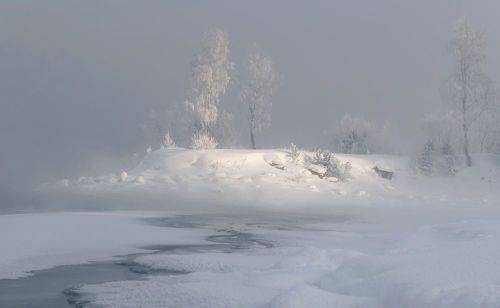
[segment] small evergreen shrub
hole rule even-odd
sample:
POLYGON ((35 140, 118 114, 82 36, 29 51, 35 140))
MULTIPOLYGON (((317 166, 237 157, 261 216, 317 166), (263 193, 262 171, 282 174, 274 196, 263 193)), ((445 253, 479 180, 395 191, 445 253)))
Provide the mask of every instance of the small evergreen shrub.
POLYGON ((353 166, 348 162, 342 164, 338 158, 334 157, 332 152, 319 149, 315 151, 312 161, 313 164, 324 166, 326 169, 325 177, 335 177, 342 181, 347 181, 350 177, 350 173, 353 166))

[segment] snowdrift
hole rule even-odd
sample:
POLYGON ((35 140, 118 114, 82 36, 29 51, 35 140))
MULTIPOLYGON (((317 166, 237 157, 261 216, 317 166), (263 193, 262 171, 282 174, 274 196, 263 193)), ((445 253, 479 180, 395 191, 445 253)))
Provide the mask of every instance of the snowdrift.
MULTIPOLYGON (((322 167, 300 159, 292 159, 291 153, 285 150, 232 150, 226 149, 208 150, 160 149, 147 154, 138 166, 125 172, 97 177, 82 177, 77 180, 62 180, 55 185, 51 185, 49 189, 90 195, 129 199, 140 195, 143 203, 145 196, 156 198, 165 204, 181 203, 186 204, 211 204, 239 206, 250 205, 255 206, 294 207, 326 207, 357 204, 362 205, 391 204, 482 203, 487 204, 498 203, 498 189, 500 181, 500 157, 493 155, 475 156, 475 167, 460 170, 456 176, 431 178, 418 175, 412 170, 408 158, 400 156, 376 155, 335 155, 341 163, 350 162, 352 168, 349 178, 345 181, 341 181, 336 178, 319 176, 317 170, 322 167), (394 176, 391 180, 383 178, 375 171, 374 167, 394 172, 394 176)), ((302 155, 312 157, 313 153, 303 152, 302 155)))

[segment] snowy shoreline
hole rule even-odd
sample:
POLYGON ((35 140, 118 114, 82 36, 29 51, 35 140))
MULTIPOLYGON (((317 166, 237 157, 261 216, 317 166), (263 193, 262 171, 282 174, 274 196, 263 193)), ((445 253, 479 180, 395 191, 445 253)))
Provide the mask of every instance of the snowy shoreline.
MULTIPOLYGON (((120 252, 142 252, 138 248, 151 243, 150 249, 157 247, 158 253, 131 255, 131 261, 152 271, 140 280, 126 280, 77 286, 73 291, 79 301, 105 307, 152 307, 163 306, 254 307, 258 306, 283 307, 297 306, 376 307, 428 306, 437 307, 469 307, 474 306, 497 307, 500 302, 498 286, 500 251, 496 242, 500 235, 499 210, 488 213, 481 207, 473 212, 435 212, 430 209, 411 215, 388 211, 370 218, 347 212, 337 218, 331 217, 290 215, 286 213, 271 215, 180 213, 173 215, 131 212, 113 213, 70 213, 7 215, 17 216, 16 225, 29 229, 30 238, 22 234, 16 234, 15 243, 40 243, 28 251, 15 251, 17 255, 1 262, 0 273, 13 275, 12 268, 18 268, 18 275, 23 275, 18 260, 29 260, 24 269, 50 267, 60 264, 77 264, 99 259, 88 250, 101 251, 102 260, 108 260, 120 252), (101 236, 87 243, 89 232, 98 232, 101 236), (75 219, 92 228, 82 230, 79 225, 73 225, 75 219), (183 273, 176 275, 157 275, 154 271, 183 273), (65 235, 60 235, 61 226, 67 223, 74 226, 65 228, 65 235), (168 243, 174 243, 175 249, 161 251, 160 247, 171 247, 168 243), (85 260, 74 257, 86 250, 85 260), (35 227, 44 224, 43 233, 35 227), (136 218, 152 220, 148 224, 136 218), (233 249, 216 243, 228 243, 233 249), (41 261, 51 259, 51 264, 41 261)), ((1 225, 4 231, 16 231, 13 225, 1 225)))
POLYGON ((144 251, 139 247, 166 242, 173 244, 180 243, 189 243, 196 244, 205 243, 204 239, 205 233, 198 231, 189 231, 175 230, 175 237, 170 236, 173 232, 168 228, 151 227, 140 220, 155 214, 139 212, 59 212, 57 213, 41 213, 0 215, 0 242, 2 249, 0 256, 0 279, 12 279, 29 275, 29 271, 45 269, 60 265, 80 264, 84 262, 109 260, 118 255, 144 251))
MULTIPOLYGON (((295 161, 287 150, 192 150, 163 148, 147 154, 138 166, 130 170, 102 176, 82 177, 73 180, 67 179, 43 185, 40 190, 48 195, 93 198, 104 204, 108 198, 111 203, 136 204, 135 208, 154 206, 159 209, 197 209, 204 210, 220 207, 239 207, 270 210, 322 210, 331 207, 357 205, 362 206, 397 205, 403 204, 416 206, 427 205, 497 205, 500 200, 499 193, 496 188, 500 185, 500 155, 477 155, 475 166, 461 170, 454 176, 427 177, 417 174, 410 166, 409 159, 401 156, 377 155, 335 155, 341 164, 349 162, 352 169, 346 181, 319 177, 310 170, 319 166, 301 161, 295 161), (394 178, 390 180, 380 177, 373 167, 381 167, 394 172, 394 178)), ((313 156, 309 151, 302 154, 313 156)))

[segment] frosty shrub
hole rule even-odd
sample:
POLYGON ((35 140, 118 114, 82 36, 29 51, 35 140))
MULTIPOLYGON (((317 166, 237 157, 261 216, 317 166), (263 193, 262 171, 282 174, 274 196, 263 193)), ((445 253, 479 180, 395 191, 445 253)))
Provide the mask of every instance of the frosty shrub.
POLYGON ((417 158, 416 165, 418 170, 423 174, 428 176, 433 174, 434 172, 434 167, 435 155, 436 157, 434 142, 433 142, 429 140, 424 145, 423 149, 417 158))
POLYGON ((448 143, 446 143, 442 145, 441 152, 442 156, 441 163, 441 168, 443 172, 447 175, 454 175, 456 172, 457 159, 454 148, 448 143))
POLYGON ((162 142, 162 146, 167 149, 176 147, 176 145, 172 138, 171 137, 169 132, 167 130, 167 132, 163 137, 162 142))
POLYGON ((191 126, 192 120, 192 115, 189 110, 186 102, 171 102, 155 109, 151 109, 148 113, 147 119, 141 126, 142 131, 143 131, 146 143, 162 147, 175 147, 178 145, 185 147, 189 146, 190 139, 192 132, 191 126), (170 146, 166 146, 165 137, 167 133, 171 140, 176 140, 176 143, 170 146))
POLYGON ((303 156, 301 152, 299 150, 297 146, 293 143, 291 143, 289 149, 289 154, 292 162, 296 164, 301 164, 303 161, 303 156))
POLYGON ((197 132, 193 134, 191 142, 191 148, 194 149, 198 150, 205 149, 213 149, 217 148, 217 143, 215 139, 206 132, 197 132))
POLYGON ((318 149, 314 151, 313 164, 321 165, 323 166, 327 166, 330 162, 332 155, 332 153, 328 151, 320 150, 322 149, 318 149))
POLYGON ((458 162, 454 149, 450 143, 444 143, 440 145, 436 145, 436 143, 430 140, 425 143, 423 148, 416 161, 416 167, 421 174, 428 176, 438 175, 445 176, 454 175, 456 172, 456 166, 458 162))
POLYGON ((126 171, 122 171, 120 174, 120 182, 125 182, 127 179, 128 175, 126 171))
POLYGON ((349 161, 343 164, 335 157, 332 152, 319 149, 315 151, 312 163, 318 165, 324 166, 326 169, 325 177, 335 177, 342 181, 347 181, 350 177, 350 172, 352 167, 349 161))
POLYGON ((456 113, 448 112, 444 114, 436 113, 425 117, 423 121, 423 129, 425 140, 416 160, 416 166, 418 171, 422 174, 427 176, 436 175, 440 175, 444 176, 456 174, 456 166, 458 162, 455 149, 461 147, 459 125, 456 113))
POLYGON ((375 153, 394 154, 399 148, 397 144, 398 134, 387 120, 381 127, 363 118, 345 114, 334 128, 330 145, 332 151, 339 153, 350 154, 371 154, 375 153))
POLYGON ((374 129, 369 122, 361 118, 357 118, 346 114, 341 120, 336 130, 332 143, 334 150, 341 153, 352 154, 368 154, 372 152, 373 144, 373 133, 374 129))

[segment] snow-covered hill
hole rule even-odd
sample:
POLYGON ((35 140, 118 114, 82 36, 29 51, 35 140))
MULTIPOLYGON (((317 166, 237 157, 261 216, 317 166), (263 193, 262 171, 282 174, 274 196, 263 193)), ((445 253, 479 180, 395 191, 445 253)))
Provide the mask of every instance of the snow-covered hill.
POLYGON ((314 164, 309 158, 314 154, 304 151, 298 159, 292 159, 291 152, 284 150, 210 150, 160 149, 147 154, 138 166, 126 172, 94 177, 82 177, 76 180, 63 180, 50 186, 50 190, 60 190, 96 196, 139 196, 158 197, 166 203, 174 199, 189 203, 196 203, 241 206, 247 205, 279 208, 284 207, 310 207, 313 203, 316 208, 355 204, 367 205, 388 204, 434 204, 438 203, 495 204, 500 200, 498 190, 500 186, 500 157, 492 155, 475 156, 475 167, 460 170, 455 176, 445 177, 427 177, 419 175, 412 170, 408 158, 399 156, 375 155, 335 155, 341 163, 350 162, 352 169, 349 177, 345 182, 333 177, 322 177, 317 174, 322 167, 314 164), (394 172, 394 176, 391 180, 380 177, 375 171, 374 167, 394 172))

